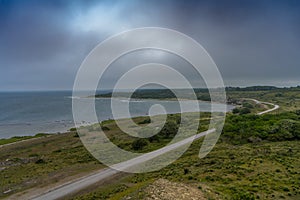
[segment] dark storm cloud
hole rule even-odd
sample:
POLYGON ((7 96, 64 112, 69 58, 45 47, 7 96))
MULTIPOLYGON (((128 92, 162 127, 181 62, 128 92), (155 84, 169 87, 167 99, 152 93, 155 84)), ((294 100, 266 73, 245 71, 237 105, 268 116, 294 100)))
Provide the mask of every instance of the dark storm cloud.
MULTIPOLYGON (((177 10, 176 25, 176 29, 183 30, 194 38, 206 48, 218 65, 223 75, 225 80, 228 84, 240 82, 241 85, 250 84, 256 84, 259 79, 261 84, 275 84, 286 85, 289 80, 298 81, 299 77, 299 68, 300 60, 298 54, 300 50, 299 25, 299 2, 295 1, 209 1, 195 5, 194 4, 175 6, 173 10, 177 10)), ((175 13, 166 20, 171 19, 175 17, 175 13)), ((168 21, 168 24, 172 24, 172 21, 168 21)))
POLYGON ((300 66, 300 36, 300 2, 295 0, 285 1, 236 0, 222 1, 168 1, 0 1, 0 90, 45 89, 71 89, 77 71, 84 58, 91 49, 103 40, 113 34, 136 27, 151 26, 158 26, 175 29, 192 37, 205 47, 217 64, 227 84, 241 85, 256 84, 273 84, 282 85, 299 84, 300 66))
POLYGON ((42 5, 40 1, 32 2, 19 1, 21 2, 6 5, 7 10, 1 4, 1 13, 0 24, 1 28, 0 35, 0 59, 1 89, 57 89, 67 89, 72 87, 71 83, 76 71, 85 55, 91 50, 94 45, 101 41, 101 37, 95 33, 80 34, 73 31, 69 24, 69 22, 72 17, 72 6, 57 2, 55 4, 50 2, 44 2, 42 5))

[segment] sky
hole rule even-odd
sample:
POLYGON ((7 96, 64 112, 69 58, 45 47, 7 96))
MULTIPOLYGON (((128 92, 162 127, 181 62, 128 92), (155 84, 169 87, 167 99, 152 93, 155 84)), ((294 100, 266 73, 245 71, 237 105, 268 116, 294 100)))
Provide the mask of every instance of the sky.
MULTIPOLYGON (((0 91, 31 90, 68 90, 72 89, 77 72, 81 64, 90 51, 105 39, 115 34, 135 28, 148 27, 162 27, 177 30, 193 38, 203 46, 218 66, 226 86, 274 85, 279 86, 293 86, 300 85, 300 1, 296 0, 211 0, 203 1, 155 0, 149 1, 145 0, 93 1, 49 0, 38 1, 30 0, 0 0, 0 91)), ((176 65, 189 65, 182 60, 166 53, 152 52, 139 52, 122 58, 114 64, 111 74, 104 78, 104 88, 110 88, 123 67, 131 65, 133 60, 137 63, 156 61, 176 65)), ((203 82, 197 77, 193 77, 192 71, 187 70, 186 74, 196 87, 202 87, 203 82)))

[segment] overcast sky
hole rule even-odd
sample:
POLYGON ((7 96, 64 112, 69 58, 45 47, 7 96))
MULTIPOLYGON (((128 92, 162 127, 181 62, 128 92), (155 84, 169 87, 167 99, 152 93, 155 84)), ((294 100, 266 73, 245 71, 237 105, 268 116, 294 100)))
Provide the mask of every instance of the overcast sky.
MULTIPOLYGON (((296 0, 238 0, 234 1, 230 0, 184 1, 152 0, 88 1, 46 0, 42 1, 20 0, 0 0, 0 90, 61 90, 72 89, 76 73, 87 54, 99 43, 111 35, 134 28, 152 26, 170 28, 181 32, 190 36, 200 43, 206 49, 218 66, 226 85, 236 86, 257 85, 272 85, 283 86, 300 85, 300 1, 296 0)), ((133 54, 115 64, 115 70, 129 64, 130 60, 149 61, 159 61, 176 65, 185 62, 166 54, 164 61, 160 60, 162 54, 152 53, 145 58, 143 53, 136 53, 134 58, 133 54)), ((106 82, 111 81, 108 75, 106 82)), ((187 77, 193 73, 186 73, 187 77)))

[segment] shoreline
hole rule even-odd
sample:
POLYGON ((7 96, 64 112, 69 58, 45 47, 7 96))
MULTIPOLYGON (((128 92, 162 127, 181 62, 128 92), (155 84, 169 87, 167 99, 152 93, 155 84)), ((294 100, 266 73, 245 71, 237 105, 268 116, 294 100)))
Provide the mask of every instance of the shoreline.
MULTIPOLYGON (((73 132, 75 132, 76 131, 71 129, 76 128, 91 126, 95 124, 100 123, 111 120, 116 120, 127 119, 125 118, 120 118, 118 119, 108 119, 97 122, 91 123, 93 122, 87 122, 81 125, 76 127, 76 125, 70 127, 64 130, 55 132, 50 132, 38 133, 34 135, 27 135, 17 136, 13 136, 9 138, 0 138, 0 147, 17 143, 34 139, 40 139, 38 138, 48 137, 56 135, 65 134, 73 132), (1 141, 9 140, 13 140, 11 139, 19 139, 19 140, 11 142, 5 143, 6 144, 1 144, 1 141), (40 134, 41 134, 41 136, 37 136, 40 134)), ((141 115, 137 116, 133 116, 132 118, 146 117, 149 117, 149 115, 141 115)), ((172 113, 167 113, 170 114, 180 114, 176 112, 172 113)), ((182 112, 185 113, 198 113, 196 112, 182 112)), ((225 112, 227 113, 231 111, 232 110, 225 112)), ((154 116, 156 116, 155 114, 154 116)))
MULTIPOLYGON (((23 135, 10 135, 8 133, 6 137, 4 134, 4 137, 0 137, 0 140, 7 140, 11 139, 15 137, 33 137, 37 134, 41 133, 46 134, 59 134, 67 132, 72 128, 76 127, 84 126, 88 126, 96 123, 100 123, 104 121, 110 120, 113 119, 108 117, 108 118, 101 120, 98 122, 83 122, 75 123, 72 119, 72 122, 68 120, 63 120, 60 122, 54 121, 56 122, 45 122, 39 127, 40 126, 35 124, 31 124, 29 125, 33 125, 32 131, 28 130, 23 131, 28 132, 23 135), (43 131, 41 127, 45 127, 47 126, 51 127, 51 128, 44 130, 43 131), (79 126, 76 126, 76 124, 79 124, 79 126), (37 129, 36 131, 34 130, 33 129, 37 129), (69 121, 68 123, 65 121, 69 121), (53 124, 51 125, 49 126, 49 124, 53 124), (36 126, 38 127, 33 127, 36 126), (42 130, 37 130, 40 129, 42 130)), ((177 99, 171 98, 164 99, 148 98, 136 98, 132 100, 141 101, 151 101, 151 100, 155 101, 168 102, 172 102, 177 101, 177 99)), ((230 112, 234 109, 235 105, 231 104, 226 104, 227 108, 226 112, 230 112)), ((203 102, 209 104, 222 104, 224 103, 212 102, 199 100, 195 100, 193 101, 203 102)), ((130 117, 145 117, 150 115, 145 113, 146 114, 141 114, 133 115, 130 117)), ((111 97, 99 97, 95 97, 95 99, 108 99, 111 97)), ((129 99, 127 98, 114 98, 114 97, 110 99, 127 100, 129 99)), ((176 111, 172 112, 167 113, 169 114, 173 114, 180 113, 180 111, 176 111)), ((191 101, 193 100, 187 99, 179 99, 179 101, 191 101)), ((194 111, 197 112, 205 112, 207 111, 202 111, 202 109, 199 110, 201 111, 194 111)), ((184 111, 186 112, 181 112, 183 113, 190 112, 192 111, 184 111)), ((89 98, 87 97, 79 97, 82 98, 89 98)))
MULTIPOLYGON (((17 144, 25 141, 36 140, 41 138, 50 137, 59 133, 39 133, 32 136, 14 136, 10 138, 6 138, 0 139, 0 144, 0 148, 11 145, 17 144), (4 141, 8 141, 7 143, 4 141), (2 145, 1 143, 2 141, 3 143, 2 145), (9 141, 10 139, 11 141, 11 142, 9 141)), ((67 133, 66 131, 65 133, 67 133)))
MULTIPOLYGON (((217 102, 219 101, 212 102, 207 100, 203 100, 197 99, 196 100, 187 98, 158 98, 160 99, 154 98, 136 98, 120 97, 100 97, 90 96, 88 97, 78 97, 79 99, 82 98, 86 98, 103 99, 112 99, 129 100, 140 100, 138 101, 145 100, 143 101, 148 100, 167 101, 196 101, 208 103, 219 104, 223 104, 225 103, 223 102, 217 102)), ((225 104, 229 105, 233 105, 231 103, 227 103, 227 102, 225 104)))

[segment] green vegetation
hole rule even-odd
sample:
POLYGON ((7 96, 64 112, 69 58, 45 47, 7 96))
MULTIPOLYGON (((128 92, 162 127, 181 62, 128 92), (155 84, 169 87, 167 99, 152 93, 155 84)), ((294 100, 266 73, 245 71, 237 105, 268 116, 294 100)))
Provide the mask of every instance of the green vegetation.
MULTIPOLYGON (((254 87, 246 89, 227 88, 229 101, 238 104, 237 109, 227 115, 225 125, 220 138, 213 150, 205 158, 200 159, 198 155, 202 140, 195 141, 182 157, 170 165, 156 172, 141 174, 124 174, 120 177, 112 178, 119 181, 110 181, 81 192, 73 199, 142 199, 150 196, 144 189, 160 177, 169 181, 185 183, 201 190, 208 199, 234 199, 238 200, 251 199, 300 199, 300 151, 299 147, 300 133, 300 98, 299 87, 295 88, 284 89, 263 87, 254 87), (270 106, 263 104, 258 104, 244 98, 252 98, 281 105, 280 110, 272 113, 259 116, 254 114, 270 108, 270 106)), ((94 159, 83 146, 75 128, 68 133, 54 135, 50 137, 42 137, 35 140, 29 140, 11 145, 0 147, 0 198, 34 187, 41 187, 91 172, 104 166, 94 159)), ((114 120, 108 120, 100 124, 109 139, 118 146, 126 150, 136 152, 148 152, 163 147, 172 140, 182 119, 180 114, 169 114, 167 118, 167 122, 162 128, 157 135, 142 139, 128 135, 121 131, 114 120)), ((143 134, 153 130, 147 125, 159 122, 160 118, 138 117, 132 120, 143 128, 136 134, 143 134)), ((210 113, 201 113, 199 132, 206 130, 210 119, 210 113)), ((89 130, 98 130, 99 124, 88 127, 89 130)), ((197 93, 205 94, 204 90, 197 93)), ((126 123, 125 119, 119 122, 126 123)))
MULTIPOLYGON (((105 198, 117 199, 124 198, 137 199, 146 198, 148 194, 144 193, 144 188, 150 184, 157 178, 162 178, 177 182, 183 182, 197 187, 202 190, 208 199, 235 199, 239 200, 250 199, 299 199, 300 195, 300 174, 297 169, 300 164, 299 133, 300 129, 300 111, 288 112, 275 115, 269 114, 261 116, 251 114, 245 115, 228 115, 221 138, 210 154, 201 160, 197 157, 202 140, 195 141, 189 149, 180 159, 163 169, 157 172, 142 174, 137 174, 124 181, 119 181, 117 188, 122 188, 122 191, 109 193, 105 198), (209 191, 204 188, 210 187, 209 191)), ((93 199, 94 196, 98 196, 107 189, 102 187, 88 194, 83 194, 75 199, 93 199)))
POLYGON ((2 145, 16 142, 24 140, 26 140, 34 138, 44 137, 49 135, 50 134, 43 133, 39 133, 33 136, 17 136, 7 139, 0 139, 0 145, 2 145))
POLYGON ((148 145, 148 140, 143 138, 140 138, 135 140, 131 143, 133 144, 131 145, 133 150, 141 150, 146 146, 148 145))
POLYGON ((194 143, 188 151, 179 160, 158 172, 140 175, 136 175, 136 179, 141 182, 158 177, 165 178, 177 182, 184 182, 192 185, 209 186, 214 192, 217 195, 223 199, 245 199, 246 197, 252 199, 278 199, 281 197, 299 198, 299 174, 296 167, 300 165, 298 141, 272 142, 265 142, 258 144, 246 144, 238 146, 225 143, 219 143, 209 155, 202 160, 197 157, 201 141, 194 143), (293 149, 291 153, 290 149, 293 149))
POLYGON ((238 115, 230 115, 226 118, 226 122, 223 131, 222 135, 222 139, 233 144, 244 144, 249 142, 258 141, 275 141, 300 140, 300 116, 298 111, 293 112, 286 112, 281 114, 273 115, 270 114, 261 116, 253 115, 243 115, 245 116, 238 115))
MULTIPOLYGON (((160 148, 164 146, 170 142, 174 137, 177 132, 179 125, 181 121, 181 114, 168 114, 167 117, 166 122, 159 132, 155 135, 147 138, 143 138, 143 139, 131 136, 125 133, 121 130, 119 128, 114 120, 107 122, 106 121, 101 123, 102 130, 106 133, 107 136, 115 145, 128 151, 139 152, 149 152, 160 148)), ((138 133, 139 134, 144 134, 151 133, 156 130, 146 126, 151 122, 150 117, 137 117, 132 119, 138 125, 142 126, 138 133)), ((207 130, 209 122, 210 117, 210 113, 201 113, 200 124, 201 124, 198 128, 198 132, 201 132, 207 130)), ((153 123, 157 123, 160 124, 160 116, 156 116, 151 119, 154 119, 153 123)), ((126 124, 126 119, 122 119, 118 122, 121 123, 126 124)), ((93 129, 96 130, 99 125, 94 125, 93 129)), ((197 112, 195 115, 199 115, 197 112)))
POLYGON ((70 132, 68 133, 52 135, 48 137, 42 137, 32 140, 25 140, 19 143, 17 143, 0 147, 0 198, 3 198, 15 193, 34 187, 44 187, 50 184, 60 183, 59 182, 79 175, 83 175, 92 171, 104 167, 95 160, 83 146, 79 138, 74 136, 75 132, 70 132))
MULTIPOLYGON (((185 183, 200 188, 208 198, 237 199, 278 199, 282 198, 299 199, 299 188, 300 175, 296 166, 300 166, 299 131, 300 111, 295 111, 274 115, 270 114, 259 116, 250 114, 244 115, 228 115, 222 135, 218 143, 210 154, 203 159, 197 157, 202 140, 195 141, 186 153, 174 163, 157 172, 143 174, 127 175, 116 183, 106 184, 90 190, 87 194, 82 193, 75 199, 105 199, 109 198, 114 199, 126 198, 139 199, 148 195, 142 191, 157 178, 164 178, 172 181, 185 183), (210 187, 210 193, 204 188, 210 187)), ((1 167, 5 168, 0 171, 1 185, 1 197, 8 196, 2 193, 10 189, 13 193, 37 186, 44 186, 50 183, 54 183, 68 177, 88 172, 103 167, 85 150, 75 132, 56 135, 31 141, 24 141, 22 145, 13 145, 1 148, 0 153, 1 167)), ((141 139, 148 145, 142 147, 134 148, 137 139, 120 132, 114 121, 110 120, 100 124, 107 128, 106 133, 115 143, 127 150, 144 152, 159 148, 163 146, 173 138, 169 131, 175 130, 168 125, 158 134, 156 139, 141 139)), ((169 123, 173 123, 172 127, 179 122, 179 114, 168 116, 169 123)), ((204 113, 200 121, 208 123, 209 114, 204 113)), ((138 124, 148 118, 139 117, 134 119, 138 124)), ((142 126, 148 125, 141 123, 142 126)))
POLYGON ((234 114, 238 114, 243 115, 253 113, 251 114, 256 114, 265 110, 273 108, 270 105, 262 103, 257 103, 253 100, 243 99, 236 99, 235 102, 236 107, 232 110, 233 115, 234 114))
MULTIPOLYGON (((300 87, 298 86, 299 87, 287 88, 275 88, 268 90, 251 90, 247 91, 246 88, 242 89, 241 88, 239 92, 237 89, 232 89, 227 91, 227 94, 228 102, 234 104, 241 104, 241 99, 250 98, 265 102, 270 102, 276 104, 280 106, 280 110, 274 111, 275 113, 282 112, 299 110, 300 108, 300 87)), ((269 105, 262 104, 261 107, 256 107, 257 111, 261 111, 265 110, 268 106, 269 105)), ((250 99, 248 102, 251 103, 250 99)), ((252 100, 252 104, 254 103, 252 100)))
MULTIPOLYGON (((175 98, 175 95, 171 90, 167 89, 141 89, 136 91, 131 95, 131 98, 138 98, 147 99, 151 99, 155 98, 156 99, 160 99, 175 98)), ((106 93, 104 94, 98 94, 94 96, 97 98, 104 98, 108 97, 108 98, 112 97, 112 93, 106 93)), ((130 96, 129 96, 130 94, 126 92, 119 92, 114 94, 114 95, 120 97, 124 97, 129 98, 130 96)))
POLYGON ((280 89, 280 88, 273 86, 252 86, 248 87, 243 87, 245 88, 237 87, 227 87, 226 90, 227 92, 234 91, 247 91, 245 92, 254 91, 269 91, 276 90, 280 89))

